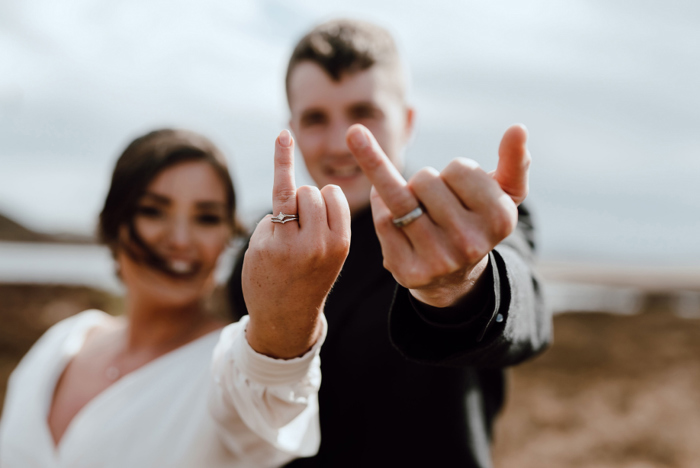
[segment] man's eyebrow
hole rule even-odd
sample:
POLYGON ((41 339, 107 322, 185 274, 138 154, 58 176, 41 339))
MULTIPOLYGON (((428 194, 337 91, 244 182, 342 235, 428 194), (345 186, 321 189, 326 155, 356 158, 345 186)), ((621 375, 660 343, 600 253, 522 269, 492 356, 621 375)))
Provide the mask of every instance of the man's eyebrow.
POLYGON ((356 112, 360 112, 369 110, 374 113, 383 114, 382 110, 376 105, 370 101, 362 101, 353 103, 347 107, 346 111, 352 113, 356 112))
POLYGON ((371 101, 359 101, 351 103, 348 107, 350 108, 361 107, 369 107, 376 108, 377 106, 371 101))
POLYGON ((325 114, 325 110, 319 107, 312 107, 310 108, 304 109, 301 114, 302 118, 310 115, 317 114, 325 114))
POLYGON ((145 192, 144 194, 144 198, 149 198, 153 201, 159 204, 166 205, 170 205, 171 201, 169 197, 152 192, 145 192))

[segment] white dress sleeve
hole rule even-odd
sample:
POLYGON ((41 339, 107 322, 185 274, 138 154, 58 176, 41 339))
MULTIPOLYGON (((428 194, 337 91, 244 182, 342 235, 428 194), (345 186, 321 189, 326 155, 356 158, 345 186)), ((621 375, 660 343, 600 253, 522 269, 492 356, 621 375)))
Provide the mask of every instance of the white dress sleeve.
POLYGON ((245 315, 240 321, 224 328, 213 354, 212 370, 213 383, 209 397, 209 411, 218 424, 220 438, 227 448, 254 466, 280 466, 294 458, 315 455, 320 443, 320 431, 318 419, 318 395, 321 379, 319 351, 326 335, 327 325, 324 316, 322 335, 310 351, 301 357, 288 360, 275 359, 259 354, 251 348, 244 336, 249 317, 245 315))

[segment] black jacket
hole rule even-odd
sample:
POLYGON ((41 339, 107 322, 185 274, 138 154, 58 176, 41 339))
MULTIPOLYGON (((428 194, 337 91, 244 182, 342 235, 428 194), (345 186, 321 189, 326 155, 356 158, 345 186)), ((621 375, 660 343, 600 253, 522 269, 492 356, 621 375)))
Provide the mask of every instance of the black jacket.
MULTIPOLYGON (((504 367, 527 359, 546 347, 551 334, 551 318, 543 306, 539 289, 531 270, 533 241, 529 213, 522 208, 517 231, 491 253, 488 269, 470 295, 460 306, 459 320, 414 302, 407 290, 397 285, 391 274, 382 267, 382 255, 369 210, 353 217, 351 249, 343 269, 327 300, 325 311, 329 327, 325 343, 321 350, 322 382, 319 397, 322 442, 318 456, 290 462, 293 467, 339 467, 432 466, 490 467, 490 443, 493 420, 504 401, 504 367)), ((232 304, 237 314, 246 313, 241 288, 242 254, 229 283, 232 304)))

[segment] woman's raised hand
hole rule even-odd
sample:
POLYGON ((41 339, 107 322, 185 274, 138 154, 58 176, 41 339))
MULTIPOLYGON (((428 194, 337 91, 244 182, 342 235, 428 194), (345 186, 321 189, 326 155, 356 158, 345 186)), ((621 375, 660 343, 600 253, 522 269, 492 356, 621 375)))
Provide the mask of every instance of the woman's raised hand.
POLYGON ((341 269, 349 250, 350 242, 350 212, 346 198, 338 186, 329 185, 320 190, 309 185, 296 188, 294 178, 294 144, 290 133, 284 129, 276 140, 274 165, 273 216, 267 215, 255 229, 244 259, 242 274, 243 295, 250 317, 246 337, 252 348, 258 352, 272 357, 287 359, 300 356, 310 349, 321 335, 321 316, 326 298, 341 269), (272 222, 280 213, 299 217, 285 222, 272 222))

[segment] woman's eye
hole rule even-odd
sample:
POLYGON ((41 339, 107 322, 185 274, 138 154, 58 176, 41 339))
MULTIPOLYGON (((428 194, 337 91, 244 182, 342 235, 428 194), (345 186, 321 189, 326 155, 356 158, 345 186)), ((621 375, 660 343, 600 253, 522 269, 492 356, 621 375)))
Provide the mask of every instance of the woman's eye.
POLYGON ((158 208, 150 206, 139 206, 136 211, 138 215, 143 216, 149 218, 158 218, 162 216, 164 212, 158 208))
POLYGON ((209 225, 216 225, 221 224, 222 220, 223 221, 221 217, 217 215, 201 215, 197 217, 197 219, 200 224, 209 225))

